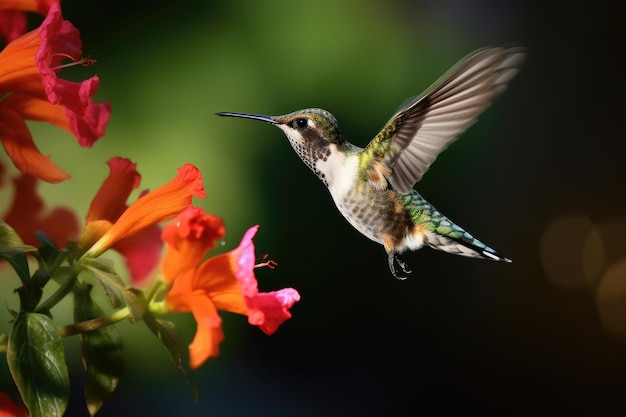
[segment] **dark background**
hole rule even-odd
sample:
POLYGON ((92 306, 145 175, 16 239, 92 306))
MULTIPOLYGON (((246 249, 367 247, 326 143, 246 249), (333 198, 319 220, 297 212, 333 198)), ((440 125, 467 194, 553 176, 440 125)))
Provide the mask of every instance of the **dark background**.
MULTIPOLYGON (((198 204, 225 218, 228 231, 225 250, 234 247, 247 227, 261 223, 256 249, 280 262, 276 271, 258 270, 261 290, 294 286, 303 298, 292 310, 294 317, 269 338, 238 316, 224 314, 226 336, 220 357, 189 373, 200 394, 198 405, 156 341, 140 326, 124 323, 120 326, 127 335, 128 370, 116 393, 99 415, 269 415, 273 416, 356 415, 622 415, 626 410, 626 254, 625 81, 626 31, 622 1, 549 2, 499 1, 277 2, 134 1, 82 2, 66 0, 63 14, 81 30, 85 51, 100 61, 94 70, 102 79, 98 99, 112 101, 113 114, 107 137, 80 157, 71 157, 77 186, 94 191, 105 174, 104 159, 119 154, 137 160, 146 186, 154 187, 169 178, 184 161, 198 164, 206 179, 208 199, 198 204), (363 147, 405 99, 418 94, 463 56, 480 47, 516 43, 526 44, 530 53, 520 74, 473 128, 439 158, 417 188, 436 207, 475 236, 514 261, 510 264, 473 260, 425 249, 405 256, 416 273, 403 283, 390 276, 383 248, 359 235, 341 218, 322 184, 297 158, 280 131, 261 123, 213 117, 216 110, 280 114, 307 107, 324 107, 336 115, 348 139, 363 147)), ((183 346, 193 337, 194 323, 179 316, 183 346)), ((76 383, 71 405, 74 415, 86 414, 80 400, 80 383, 76 383)), ((51 199, 64 200, 71 186, 66 191, 50 192, 51 199)), ((66 155, 49 147, 59 162, 66 155)))

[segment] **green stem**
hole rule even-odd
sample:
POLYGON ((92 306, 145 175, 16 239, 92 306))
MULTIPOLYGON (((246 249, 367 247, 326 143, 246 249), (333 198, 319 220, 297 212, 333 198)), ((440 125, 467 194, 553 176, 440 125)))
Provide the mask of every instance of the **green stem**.
POLYGON ((147 298, 148 304, 152 304, 162 293, 165 293, 170 286, 171 284, 161 280, 156 280, 151 289, 149 293, 147 298))
POLYGON ((69 276, 65 282, 47 299, 42 303, 39 306, 36 310, 36 312, 40 312, 44 310, 49 310, 62 300, 73 288, 77 278, 77 275, 74 274, 69 276))
POLYGON ((150 313, 158 315, 163 315, 169 312, 166 304, 165 301, 156 301, 151 303, 150 303, 148 307, 150 313))
POLYGON ((62 337, 74 335, 98 329, 118 322, 130 316, 130 308, 126 307, 117 310, 106 316, 81 322, 71 324, 59 328, 59 332, 62 337))
POLYGON ((69 255, 69 252, 62 250, 64 251, 60 251, 58 255, 53 262, 49 265, 48 266, 48 271, 52 273, 53 275, 57 268, 61 266, 61 265, 69 255))

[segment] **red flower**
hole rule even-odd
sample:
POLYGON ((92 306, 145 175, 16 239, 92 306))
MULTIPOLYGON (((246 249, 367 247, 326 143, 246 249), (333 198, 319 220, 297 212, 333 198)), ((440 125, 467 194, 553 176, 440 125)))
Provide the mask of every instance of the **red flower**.
POLYGON ((81 146, 89 147, 103 134, 110 115, 110 105, 106 103, 94 104, 92 98, 100 84, 97 75, 81 82, 73 82, 58 78, 57 74, 63 66, 62 60, 69 59, 74 63, 90 63, 91 61, 81 58, 81 44, 78 30, 69 22, 62 19, 59 3, 53 3, 44 21, 38 29, 21 36, 8 44, 0 53, 0 96, 6 96, 0 103, 0 140, 10 158, 20 171, 49 182, 58 182, 68 179, 68 175, 46 157, 38 150, 26 125, 25 120, 46 121, 64 129, 76 136, 81 146))
POLYGON ((189 348, 191 368, 197 368, 210 357, 217 356, 219 352, 219 343, 224 339, 218 310, 222 310, 247 315, 249 323, 257 326, 268 335, 274 333, 282 323, 291 317, 289 310, 300 298, 296 290, 289 288, 267 293, 259 293, 254 273, 255 263, 254 247, 252 240, 258 229, 258 225, 250 228, 244 236, 238 248, 227 253, 212 257, 198 265, 203 256, 201 250, 213 247, 213 242, 223 236, 223 224, 213 216, 205 214, 201 209, 191 208, 181 214, 177 220, 164 228, 163 237, 169 247, 163 267, 165 278, 173 284, 166 296, 165 303, 168 309, 173 311, 192 312, 197 324, 196 334, 189 348))
POLYGON ((34 233, 41 229, 58 247, 64 247, 68 240, 77 238, 80 228, 75 215, 69 208, 58 207, 44 215, 44 202, 36 193, 37 178, 25 175, 13 180, 15 190, 12 203, 4 217, 4 221, 17 231, 24 243, 34 246, 39 246, 34 233))
POLYGON ((111 247, 125 255, 134 283, 144 280, 158 262, 161 248, 160 231, 157 223, 172 219, 191 204, 192 196, 205 197, 201 174, 195 166, 188 164, 180 168, 177 175, 173 180, 151 192, 142 194, 132 205, 127 206, 126 201, 132 190, 138 187, 141 178, 134 163, 127 159, 113 157, 109 162, 110 174, 94 198, 87 214, 85 229, 79 243, 81 247, 88 249, 84 256, 96 257, 111 247))
POLYGON ((28 417, 27 411, 23 408, 19 407, 11 398, 7 393, 0 392, 0 417, 28 417))
POLYGON ((14 40, 26 32, 27 22, 24 11, 35 12, 41 15, 46 15, 52 3, 59 0, 0 0, 0 36, 9 42, 14 40))

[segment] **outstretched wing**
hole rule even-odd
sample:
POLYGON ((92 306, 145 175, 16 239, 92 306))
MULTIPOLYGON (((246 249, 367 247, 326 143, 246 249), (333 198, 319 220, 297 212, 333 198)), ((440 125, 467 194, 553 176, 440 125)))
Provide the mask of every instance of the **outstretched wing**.
POLYGON ((381 131, 370 143, 364 151, 368 154, 368 169, 377 172, 368 172, 369 177, 378 179, 382 173, 400 193, 408 193, 420 179, 441 152, 462 133, 475 122, 477 117, 506 86, 517 73, 526 53, 524 48, 490 48, 477 51, 462 60, 421 95, 403 108, 390 119, 381 131))

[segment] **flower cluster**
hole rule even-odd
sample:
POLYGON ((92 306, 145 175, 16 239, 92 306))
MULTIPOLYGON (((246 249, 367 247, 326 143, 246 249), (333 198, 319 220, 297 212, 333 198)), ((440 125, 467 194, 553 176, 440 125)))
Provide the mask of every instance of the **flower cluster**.
POLYGON ((197 368, 209 358, 217 356, 224 335, 218 310, 245 315, 249 323, 270 336, 291 316, 290 308, 301 298, 296 290, 288 288, 267 292, 259 291, 255 270, 262 266, 275 267, 273 260, 257 264, 253 239, 259 226, 249 228, 236 249, 204 259, 226 232, 223 220, 193 205, 193 197, 206 198, 202 176, 198 168, 190 164, 183 165, 171 181, 153 190, 142 190, 135 201, 128 203, 131 193, 139 188, 141 180, 136 163, 121 157, 108 159, 109 174, 95 193, 82 226, 77 215, 70 208, 58 207, 49 210, 36 190, 39 180, 55 184, 71 177, 37 149, 26 121, 44 121, 66 130, 76 137, 80 146, 89 147, 104 134, 111 112, 109 103, 95 103, 93 99, 100 81, 95 75, 81 82, 69 81, 59 77, 62 69, 72 65, 92 65, 95 61, 82 55, 79 31, 63 18, 59 2, 50 0, 0 0, 0 34, 6 43, 0 53, 0 140, 7 155, 21 174, 10 183, 4 180, 7 169, 0 161, 0 189, 13 186, 13 197, 5 212, 0 214, 0 264, 10 264, 19 279, 19 310, 14 311, 10 335, 0 335, 0 352, 6 352, 8 366, 20 398, 17 403, 6 393, 0 392, 0 414, 11 416, 55 416, 64 414, 69 396, 69 376, 62 337, 78 334, 82 345, 82 361, 85 367, 85 395, 88 412, 94 416, 116 388, 123 370, 121 335, 113 324, 125 319, 145 324, 167 351, 179 370, 183 355, 171 323, 163 318, 173 312, 192 313, 198 327, 188 352, 190 368, 197 368), (75 323, 60 327, 53 320, 52 309, 69 295, 73 298, 75 323), (111 263, 100 258, 111 249, 122 255, 129 278, 124 280, 111 263), (112 304, 108 314, 91 298, 92 288, 103 290, 112 304), (27 32, 25 12, 38 13, 45 17, 37 29, 27 32), (51 294, 43 290, 50 284, 54 289, 51 294), (172 221, 161 229, 160 223, 172 221))
MULTIPOLYGON (((69 21, 63 20, 59 2, 48 3, 31 1, 0 2, 0 8, 4 2, 14 7, 19 6, 34 8, 41 13, 45 11, 46 16, 39 28, 15 38, 7 44, 0 53, 0 94, 3 98, 0 102, 0 139, 5 150, 15 165, 21 172, 52 183, 63 181, 70 176, 38 150, 26 124, 26 120, 45 121, 66 130, 77 137, 79 145, 89 147, 104 134, 111 111, 109 103, 94 103, 92 97, 99 87, 99 78, 95 76, 81 82, 68 81, 58 77, 58 73, 66 66, 80 64, 89 64, 91 60, 83 57, 79 32, 69 21)), ((15 37, 15 27, 9 28, 4 30, 11 32, 10 39, 15 37)))
POLYGON ((191 311, 199 325, 193 343, 189 347, 191 368, 199 367, 207 358, 218 355, 218 346, 223 338, 220 319, 216 310, 222 310, 247 315, 249 323, 257 326, 268 335, 274 333, 283 322, 291 317, 289 310, 300 297, 296 290, 290 288, 264 293, 259 292, 254 272, 255 266, 255 254, 252 239, 258 230, 258 226, 251 227, 245 234, 239 246, 230 252, 212 257, 202 262, 206 252, 214 247, 214 241, 223 237, 225 231, 221 218, 205 213, 201 208, 188 208, 180 214, 176 221, 165 228, 162 235, 168 247, 163 266, 164 278, 173 284, 165 299, 167 309, 181 311, 191 311))

